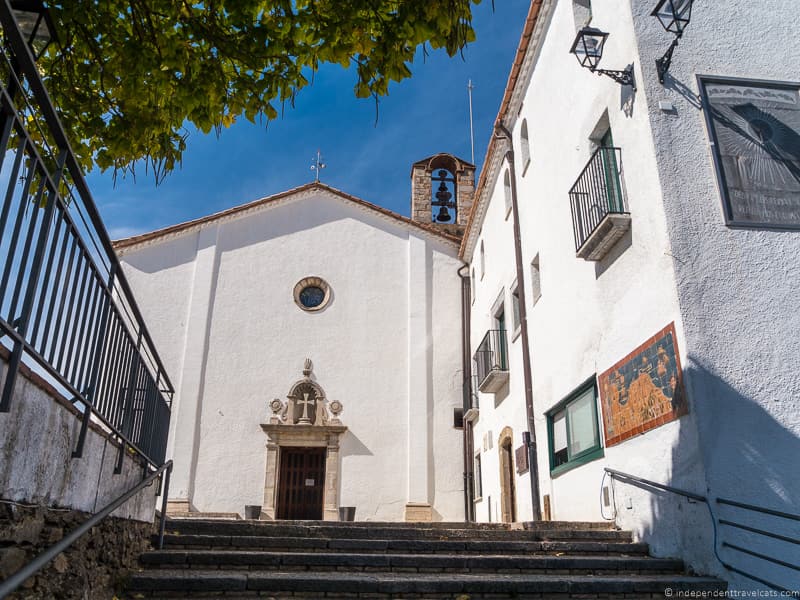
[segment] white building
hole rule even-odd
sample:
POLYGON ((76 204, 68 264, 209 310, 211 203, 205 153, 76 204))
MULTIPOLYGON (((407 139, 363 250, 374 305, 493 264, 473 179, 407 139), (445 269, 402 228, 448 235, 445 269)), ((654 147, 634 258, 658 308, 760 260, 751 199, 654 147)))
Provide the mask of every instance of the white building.
POLYGON ((175 460, 171 497, 174 509, 243 514, 245 505, 261 506, 264 517, 337 519, 339 506, 355 506, 358 520, 460 520, 463 515, 462 432, 454 428, 454 411, 462 406, 458 238, 319 184, 311 184, 221 213, 121 242, 117 247, 167 367, 177 386, 168 452, 175 460), (447 320, 433 315, 455 315, 447 320))
MULTIPOLYGON (((296 446, 328 446, 323 516, 335 519, 338 506, 357 506, 357 519, 613 520, 649 543, 656 555, 682 557, 695 571, 718 574, 745 588, 755 580, 723 566, 723 562, 752 576, 799 586, 796 571, 763 556, 798 564, 795 546, 724 522, 800 537, 797 522, 776 513, 798 513, 800 483, 794 466, 800 447, 799 377, 800 285, 800 48, 789 44, 800 18, 800 3, 777 0, 696 3, 666 73, 655 66, 676 38, 651 14, 658 0, 533 0, 478 183, 473 191, 474 167, 445 154, 418 162, 412 169, 412 220, 322 186, 310 185, 210 217, 121 242, 118 246, 178 388, 170 450, 176 461, 176 492, 186 508, 209 512, 240 512, 245 504, 260 505, 266 518, 281 518, 281 452, 296 446), (303 359, 313 360, 313 396, 342 401, 341 421, 300 426, 303 359), (569 50, 592 35, 602 43, 602 62, 583 69, 569 50), (607 468, 707 498, 707 503, 609 476, 607 468), (306 311, 297 293, 309 285, 318 289, 322 310, 306 311), (463 385, 466 434, 455 430, 463 385), (730 505, 732 501, 769 508, 772 514, 730 505), (267 403, 290 395, 292 410, 279 400, 272 415, 267 403)), ((657 6, 691 10, 690 0, 666 0, 657 6)))
MULTIPOLYGON (((793 463, 800 448, 800 413, 797 409, 798 299, 800 280, 800 100, 797 67, 800 51, 788 43, 800 17, 800 4, 783 1, 696 3, 662 86, 655 65, 674 39, 651 14, 657 1, 532 1, 530 12, 480 178, 461 253, 472 275, 471 339, 476 392, 468 416, 474 462, 473 503, 477 520, 529 519, 537 496, 544 518, 575 520, 613 519, 648 542, 657 555, 683 557, 695 570, 734 577, 714 555, 715 543, 724 562, 769 581, 800 584, 796 570, 756 556, 753 552, 798 565, 796 547, 768 536, 747 534, 722 519, 769 531, 800 533, 796 521, 716 502, 718 498, 798 514, 800 486, 793 463), (636 87, 588 72, 569 51, 579 30, 586 26, 608 33, 599 67, 631 72, 636 87), (606 476, 605 467, 708 497, 712 511, 670 492, 653 492, 606 476), (532 495, 524 439, 530 417, 538 460, 538 494, 532 495), (513 229, 518 223, 520 243, 516 249, 513 229), (506 336, 488 332, 506 328, 506 336)), ((754 580, 742 576, 736 585, 752 585, 754 580)))

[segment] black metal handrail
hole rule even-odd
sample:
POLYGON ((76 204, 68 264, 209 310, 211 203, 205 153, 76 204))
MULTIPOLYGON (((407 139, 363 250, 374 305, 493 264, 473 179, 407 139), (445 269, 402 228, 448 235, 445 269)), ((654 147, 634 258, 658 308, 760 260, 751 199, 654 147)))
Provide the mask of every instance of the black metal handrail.
POLYGON ((173 464, 171 460, 162 465, 132 489, 118 497, 78 527, 70 532, 57 542, 39 554, 29 563, 0 583, 0 598, 4 598, 27 580, 94 527, 110 515, 116 509, 146 487, 150 486, 156 478, 165 473, 161 490, 162 506, 159 523, 158 550, 163 549, 163 543, 170 476, 173 464))
MULTIPOLYGON (((799 565, 723 540, 719 543, 718 526, 728 526, 792 544, 800 545, 800 539, 772 532, 727 519, 723 519, 716 516, 709 500, 706 496, 652 481, 636 476, 609 468, 605 468, 605 473, 614 478, 641 488, 651 492, 655 489, 672 493, 706 504, 711 517, 714 534, 714 553, 716 558, 725 569, 743 576, 762 584, 773 590, 783 592, 796 592, 797 590, 779 585, 753 573, 745 571, 723 560, 717 550, 717 545, 793 570, 800 571, 799 565)), ((800 515, 795 514, 723 498, 716 498, 715 502, 720 505, 725 505, 756 512, 762 514, 800 522, 800 515)))
POLYGON ((164 463, 173 388, 138 307, 59 118, 40 77, 29 49, 20 33, 7 0, 0 0, 0 19, 3 41, 0 47, 0 179, 7 187, 0 215, 0 337, 7 335, 11 343, 11 355, 0 401, 0 412, 10 411, 17 375, 24 356, 36 362, 55 384, 83 413, 80 433, 73 456, 81 456, 90 420, 98 421, 121 441, 116 470, 120 470, 126 445, 134 449, 153 466, 164 463))
POLYGON ((478 347, 473 357, 475 364, 475 372, 479 387, 493 371, 508 371, 508 364, 506 334, 506 330, 488 330, 478 347))
POLYGON ((576 251, 580 249, 608 214, 628 214, 627 203, 622 182, 622 169, 621 148, 609 147, 599 147, 591 157, 569 192, 571 204, 576 251))
POLYGON ((639 477, 628 474, 609 468, 605 468, 605 472, 619 479, 629 480, 643 485, 686 497, 699 502, 707 502, 707 497, 678 488, 655 482, 639 477))

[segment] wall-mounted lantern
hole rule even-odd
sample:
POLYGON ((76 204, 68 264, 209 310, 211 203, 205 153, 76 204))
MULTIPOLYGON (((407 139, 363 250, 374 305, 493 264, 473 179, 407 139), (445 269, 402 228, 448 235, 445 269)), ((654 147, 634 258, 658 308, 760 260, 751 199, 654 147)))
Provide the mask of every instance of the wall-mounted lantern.
POLYGON ((601 59, 605 42, 609 34, 598 29, 590 27, 584 27, 579 31, 569 52, 575 55, 582 67, 587 68, 592 72, 610 77, 622 85, 629 85, 636 91, 633 75, 633 71, 630 66, 624 70, 613 70, 599 69, 598 66, 601 59))
POLYGON ((10 4, 20 30, 27 42, 35 59, 38 60, 56 37, 54 25, 49 13, 42 0, 11 0, 10 4))
POLYGON ((670 67, 673 53, 685 29, 690 23, 693 0, 660 0, 650 15, 657 17, 659 21, 665 30, 675 35, 674 40, 664 55, 655 61, 660 83, 664 84, 664 78, 670 67))

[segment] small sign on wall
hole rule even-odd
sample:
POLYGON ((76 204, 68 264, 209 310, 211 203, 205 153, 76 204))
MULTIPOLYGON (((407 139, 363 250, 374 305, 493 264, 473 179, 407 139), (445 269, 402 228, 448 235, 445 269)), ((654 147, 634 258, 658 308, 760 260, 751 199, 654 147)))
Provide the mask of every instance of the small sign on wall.
POLYGON ((674 323, 671 323, 612 367, 598 377, 604 426, 606 447, 618 444, 638 434, 651 430, 688 413, 688 406, 683 388, 681 364, 676 343, 674 323))
POLYGON ((524 443, 516 449, 515 452, 515 460, 518 474, 522 474, 528 472, 529 468, 528 458, 528 454, 527 449, 524 443))

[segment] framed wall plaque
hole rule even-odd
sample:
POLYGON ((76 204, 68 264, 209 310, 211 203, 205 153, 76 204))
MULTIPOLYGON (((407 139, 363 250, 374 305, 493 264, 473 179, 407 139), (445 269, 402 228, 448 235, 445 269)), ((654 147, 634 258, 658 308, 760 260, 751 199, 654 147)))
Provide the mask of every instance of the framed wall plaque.
POLYGON ((800 83, 791 83, 698 76, 698 81, 716 172, 727 224, 737 226, 766 227, 800 229, 800 83))

